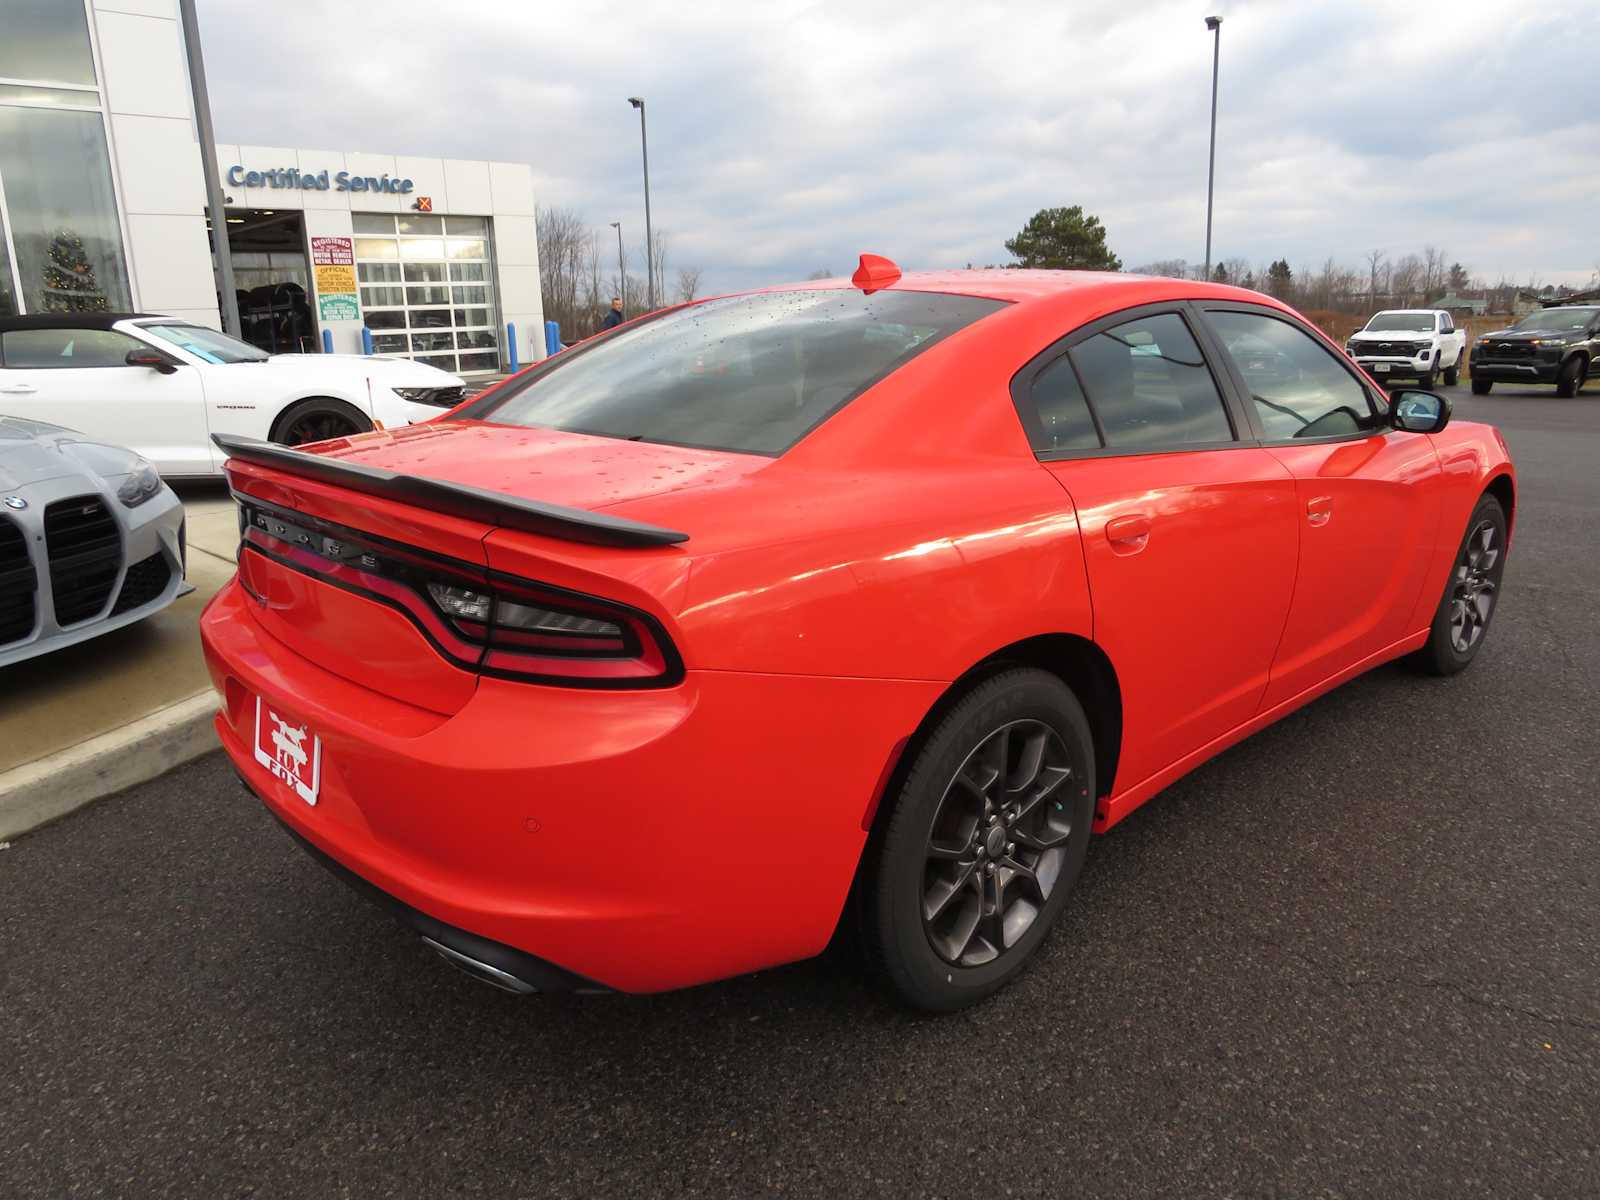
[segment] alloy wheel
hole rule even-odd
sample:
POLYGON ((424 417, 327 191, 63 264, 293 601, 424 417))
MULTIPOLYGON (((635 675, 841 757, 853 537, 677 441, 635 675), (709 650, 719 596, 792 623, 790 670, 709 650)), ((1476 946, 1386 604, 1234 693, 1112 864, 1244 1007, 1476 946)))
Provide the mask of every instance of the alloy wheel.
POLYGON ((1502 558, 1499 529, 1493 521, 1481 519, 1467 539, 1462 556, 1456 568, 1452 590, 1450 614, 1451 643, 1457 653, 1466 654, 1473 649, 1486 631, 1497 596, 1499 563, 1502 558))
POLYGON ((944 961, 967 968, 990 964, 1018 942, 1039 917, 1060 877, 1073 828, 1070 810, 1057 795, 1078 770, 1060 735, 1050 726, 1038 720, 1018 720, 991 732, 972 750, 945 788, 929 831, 922 885, 922 922, 931 946, 944 961))
POLYGON ((348 437, 360 432, 354 422, 335 412, 314 410, 297 417, 285 431, 284 445, 297 446, 342 437, 348 437))

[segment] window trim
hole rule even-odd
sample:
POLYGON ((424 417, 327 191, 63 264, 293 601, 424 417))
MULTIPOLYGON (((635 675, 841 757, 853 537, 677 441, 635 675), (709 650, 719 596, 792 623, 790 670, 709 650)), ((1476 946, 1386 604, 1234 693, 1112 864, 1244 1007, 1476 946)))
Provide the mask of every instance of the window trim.
POLYGON ((1248 448, 1259 444, 1259 429, 1247 422, 1231 375, 1217 370, 1217 347, 1190 300, 1178 299, 1141 304, 1102 315, 1078 327, 1049 344, 1014 373, 1010 385, 1012 403, 1036 460, 1043 463, 1084 459, 1108 458, 1248 448), (1185 325, 1211 377, 1234 437, 1228 441, 1155 443, 1139 446, 1113 446, 1106 444, 1103 422, 1073 359, 1067 357, 1102 445, 1095 449, 1039 449, 1044 437, 1036 406, 1032 401, 1032 388, 1037 377, 1076 346, 1112 328, 1138 320, 1161 315, 1176 315, 1185 325))
POLYGON ((1287 311, 1241 301, 1198 301, 1194 305, 1207 338, 1224 367, 1258 445, 1269 447, 1320 445, 1361 440, 1396 432, 1383 422, 1389 411, 1389 402, 1354 366, 1329 338, 1309 323, 1287 311), (1370 429, 1315 438, 1269 438, 1259 418, 1248 385, 1209 319, 1212 312, 1233 312, 1277 320, 1308 335, 1358 386, 1367 399, 1374 426, 1370 429))
POLYGON ((62 327, 47 329, 28 329, 8 330, 0 334, 0 369, 13 370, 62 370, 137 369, 124 362, 94 364, 90 365, 71 363, 63 366, 15 365, 4 361, 4 342, 6 337, 15 333, 63 333, 80 335, 86 333, 109 333, 125 338, 134 343, 136 347, 146 347, 152 344, 143 339, 135 337, 124 330, 112 328, 108 329, 62 327))

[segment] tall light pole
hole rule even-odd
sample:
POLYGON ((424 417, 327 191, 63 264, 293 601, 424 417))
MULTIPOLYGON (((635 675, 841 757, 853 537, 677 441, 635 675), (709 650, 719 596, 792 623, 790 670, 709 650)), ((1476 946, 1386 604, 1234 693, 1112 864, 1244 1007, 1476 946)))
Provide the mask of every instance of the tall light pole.
POLYGON ((1216 133, 1218 78, 1220 54, 1220 28, 1223 18, 1213 15, 1205 18, 1206 27, 1214 33, 1214 49, 1210 139, 1210 152, 1209 156, 1204 275, 1208 282, 1211 276, 1212 218, 1216 133))
POLYGON ((623 250, 623 237, 621 221, 609 223, 617 232, 619 264, 619 285, 621 297, 626 305, 626 285, 625 262, 623 250))
POLYGON ((179 0, 179 4, 206 188, 216 282, 223 330, 234 337, 242 336, 233 276, 225 204, 216 152, 200 38, 194 0, 179 0))
POLYGON ((653 310, 655 306, 654 251, 652 228, 651 222, 645 102, 643 97, 628 97, 629 104, 638 110, 640 118, 643 167, 646 235, 647 285, 647 307, 653 310))

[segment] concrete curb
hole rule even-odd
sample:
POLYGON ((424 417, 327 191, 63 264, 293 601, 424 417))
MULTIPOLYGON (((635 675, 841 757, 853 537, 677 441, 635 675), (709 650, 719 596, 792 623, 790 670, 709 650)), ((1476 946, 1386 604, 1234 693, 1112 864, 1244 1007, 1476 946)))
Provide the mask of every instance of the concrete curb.
POLYGON ((209 689, 161 709, 121 727, 0 774, 0 840, 16 837, 105 796, 148 781, 219 746, 212 722, 217 709, 217 695, 209 689))

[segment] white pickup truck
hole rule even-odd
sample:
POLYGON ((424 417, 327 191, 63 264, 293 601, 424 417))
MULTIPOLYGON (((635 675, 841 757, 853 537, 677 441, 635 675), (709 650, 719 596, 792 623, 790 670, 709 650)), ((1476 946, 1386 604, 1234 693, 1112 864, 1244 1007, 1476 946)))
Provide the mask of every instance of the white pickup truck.
POLYGON ((1424 389, 1432 389, 1441 373, 1445 385, 1456 385, 1466 346, 1465 333, 1455 327, 1450 314, 1443 310, 1381 310, 1347 341, 1346 351, 1359 365, 1381 382, 1391 378, 1417 380, 1424 389))

